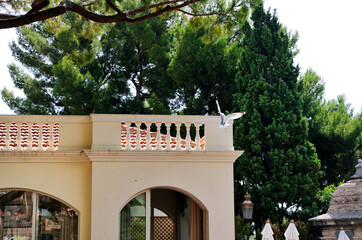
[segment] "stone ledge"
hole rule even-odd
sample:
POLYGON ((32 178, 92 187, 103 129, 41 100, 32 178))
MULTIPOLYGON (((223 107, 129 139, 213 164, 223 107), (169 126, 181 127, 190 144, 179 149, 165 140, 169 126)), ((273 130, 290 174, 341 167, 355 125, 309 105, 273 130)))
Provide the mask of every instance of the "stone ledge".
POLYGON ((357 211, 359 212, 339 213, 328 213, 309 219, 310 223, 311 221, 314 226, 326 226, 345 225, 362 225, 362 220, 361 215, 362 217, 362 212, 357 211))

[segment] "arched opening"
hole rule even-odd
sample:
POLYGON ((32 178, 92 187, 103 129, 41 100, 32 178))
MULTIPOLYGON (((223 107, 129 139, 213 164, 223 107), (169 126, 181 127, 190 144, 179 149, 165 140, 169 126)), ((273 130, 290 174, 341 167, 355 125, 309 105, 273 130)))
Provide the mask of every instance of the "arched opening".
POLYGON ((120 212, 120 240, 195 240, 202 240, 206 239, 205 235, 206 223, 205 218, 206 214, 194 200, 184 194, 174 190, 157 188, 148 190, 140 194, 128 202, 120 212))
POLYGON ((0 240, 20 239, 23 240, 78 240, 78 214, 76 210, 53 198, 37 192, 12 189, 8 189, 4 190, 0 190, 0 240))

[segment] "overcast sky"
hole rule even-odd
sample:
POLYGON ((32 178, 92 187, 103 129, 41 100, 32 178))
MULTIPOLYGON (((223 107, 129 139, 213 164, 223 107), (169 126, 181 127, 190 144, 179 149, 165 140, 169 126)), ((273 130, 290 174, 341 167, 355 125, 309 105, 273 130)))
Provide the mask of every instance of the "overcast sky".
MULTIPOLYGON (((360 112, 362 107, 362 76, 361 72, 362 56, 362 15, 360 12, 362 8, 362 0, 347 0, 342 2, 339 0, 265 0, 265 7, 276 8, 280 22, 290 30, 294 30, 299 32, 299 38, 298 45, 300 52, 294 61, 300 65, 302 74, 309 67, 315 70, 325 80, 325 97, 327 100, 335 98, 341 94, 345 94, 347 98, 347 102, 351 103, 356 112, 360 112)), ((7 68, 7 64, 13 61, 10 50, 7 43, 16 37, 14 30, 0 30, 0 88, 7 87, 13 90, 13 86, 7 68)), ((0 99, 0 114, 12 114, 10 110, 0 99)), ((21 94, 21 92, 14 90, 16 94, 21 94)))
POLYGON ((265 8, 277 9, 278 20, 289 29, 298 31, 299 35, 299 40, 297 44, 300 51, 295 60, 301 67, 301 73, 305 73, 306 69, 311 68, 317 72, 325 81, 325 98, 329 100, 337 97, 337 95, 345 94, 347 98, 347 102, 351 103, 356 112, 361 112, 362 102, 362 76, 361 72, 362 66, 362 16, 361 12, 362 6, 362 0, 347 0, 343 1, 337 0, 265 0, 265 8))

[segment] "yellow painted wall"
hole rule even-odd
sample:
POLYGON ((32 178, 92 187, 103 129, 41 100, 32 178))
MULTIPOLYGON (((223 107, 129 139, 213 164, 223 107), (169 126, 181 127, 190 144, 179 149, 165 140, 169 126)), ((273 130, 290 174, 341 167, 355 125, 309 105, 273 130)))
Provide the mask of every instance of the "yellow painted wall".
POLYGON ((5 122, 8 130, 12 122, 16 122, 20 128, 21 123, 26 122, 30 125, 35 122, 53 124, 59 121, 59 151, 43 151, 41 147, 33 151, 29 148, 23 152, 20 147, 20 134, 17 139, 18 146, 14 151, 9 151, 10 147, 0 150, 0 188, 25 189, 34 190, 53 197, 64 202, 78 210, 80 214, 80 240, 119 240, 119 214, 123 206, 130 200, 142 191, 152 188, 169 188, 180 192, 194 199, 208 213, 207 226, 209 240, 234 240, 233 171, 233 162, 243 152, 234 152, 232 126, 224 129, 219 128, 219 116, 193 116, 121 115, 94 114, 90 116, 28 116, 0 115, 0 122, 5 122), (159 150, 155 151, 137 150, 121 150, 121 122, 135 123, 139 126, 142 122, 155 123, 189 123, 205 124, 205 151, 177 151, 159 150))
POLYGON ((53 163, 49 162, 45 163, 6 163, 2 162, 0 165, 0 189, 4 188, 34 190, 53 197, 75 208, 80 212, 79 219, 79 232, 80 240, 90 240, 91 212, 91 163, 87 162, 79 163, 80 162, 66 163, 53 163))

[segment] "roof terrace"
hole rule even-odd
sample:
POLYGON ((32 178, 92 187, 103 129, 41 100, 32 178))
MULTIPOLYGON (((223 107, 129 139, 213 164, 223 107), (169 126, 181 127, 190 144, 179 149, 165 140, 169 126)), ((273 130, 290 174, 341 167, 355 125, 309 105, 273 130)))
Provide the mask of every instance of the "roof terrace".
POLYGON ((175 115, 121 115, 99 114, 92 114, 89 116, 49 116, 27 115, 0 115, 0 151, 45 151, 49 152, 56 151, 81 151, 85 149, 98 150, 127 151, 183 151, 188 152, 192 151, 196 152, 209 151, 234 151, 233 144, 232 127, 221 129, 219 128, 220 116, 197 116, 175 115))

